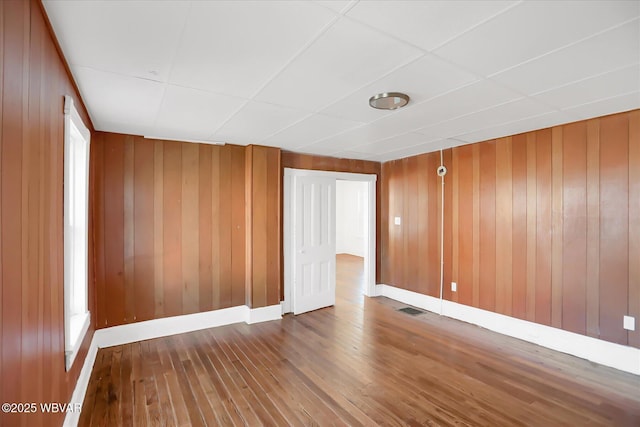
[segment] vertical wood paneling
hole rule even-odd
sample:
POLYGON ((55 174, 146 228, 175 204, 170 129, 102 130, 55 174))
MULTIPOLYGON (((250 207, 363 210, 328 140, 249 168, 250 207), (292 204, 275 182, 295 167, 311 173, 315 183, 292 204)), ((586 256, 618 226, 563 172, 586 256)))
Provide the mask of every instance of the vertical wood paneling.
POLYGON ((195 144, 181 144, 182 154, 182 212, 181 216, 182 222, 182 289, 183 313, 194 313, 199 311, 199 289, 200 285, 199 270, 199 163, 199 147, 195 144))
POLYGON ((496 171, 496 148, 495 141, 491 141, 480 146, 480 243, 481 250, 480 257, 480 286, 479 307, 494 312, 496 303, 496 171))
MULTIPOLYGON (((89 265, 89 309, 92 313, 92 323, 73 367, 66 373, 64 364, 63 261, 63 119, 63 96, 71 94, 85 123, 91 128, 91 124, 57 49, 38 1, 0 1, 0 310, 0 402, 68 402, 76 382, 96 323, 93 282, 94 267, 89 265)), ((0 425, 61 425, 64 414, 38 412, 34 414, 0 414, 0 425)), ((95 194, 91 187, 89 207, 91 213, 94 208, 95 194)), ((93 254, 93 237, 88 236, 89 252, 93 254)), ((99 178, 91 171, 91 186, 99 178)), ((90 216, 89 225, 95 227, 94 218, 90 216)))
POLYGON ((563 127, 554 127, 552 130, 552 155, 551 159, 552 167, 552 249, 551 257, 552 271, 551 297, 552 299, 551 314, 551 326, 562 328, 562 288, 563 268, 562 247, 563 239, 562 235, 563 231, 563 218, 562 214, 563 204, 563 127))
POLYGON ((154 245, 154 302, 154 316, 159 318, 164 312, 164 259, 163 255, 164 251, 164 201, 164 147, 162 141, 154 141, 154 245))
MULTIPOLYGON (((459 264, 460 256, 460 239, 461 234, 458 229, 460 221, 460 207, 459 202, 461 189, 460 188, 460 175, 465 173, 466 169, 460 167, 460 157, 463 151, 464 150, 455 150, 452 154, 452 171, 450 178, 452 189, 452 233, 454 237, 452 240, 451 281, 454 282, 460 282, 459 272, 460 268, 459 264)), ((458 293, 451 292, 449 299, 456 302, 458 301, 458 293)))
POLYGON ((511 315, 512 309, 512 201, 513 194, 512 185, 512 144, 511 137, 499 139, 496 143, 496 267, 496 312, 507 315, 511 315))
POLYGON ((536 191, 537 198, 536 213, 536 255, 536 283, 535 287, 536 301, 535 306, 536 310, 535 321, 545 325, 551 325, 551 257, 552 241, 552 212, 551 197, 552 193, 551 178, 551 129, 536 132, 536 170, 537 174, 536 191))
POLYGON ((232 217, 230 203, 232 191, 231 182, 231 150, 229 146, 224 146, 220 151, 219 164, 220 168, 218 185, 219 187, 219 215, 220 217, 218 230, 219 234, 220 291, 219 293, 220 307, 228 307, 232 306, 231 251, 232 217))
POLYGON ((101 327, 143 320, 212 310, 245 304, 245 294, 256 307, 278 304, 280 276, 280 151, 276 148, 201 145, 171 141, 155 141, 128 135, 97 133, 96 143, 102 156, 94 156, 92 169, 105 175, 104 179, 96 180, 97 192, 105 199, 99 207, 101 233, 97 234, 97 257, 106 259, 104 264, 97 263, 98 300, 108 302, 99 306, 106 314, 98 313, 98 317, 106 319, 101 327), (245 194, 245 153, 248 149, 257 152, 254 171, 249 176, 255 184, 251 194, 245 194), (244 285, 247 271, 257 278, 244 285), (252 233, 245 233, 247 219, 252 225, 252 233), (250 201, 253 209, 245 213, 250 201))
MULTIPOLYGON (((640 112, 636 110, 481 143, 445 150, 445 164, 449 160, 445 191, 445 298, 465 304, 639 348, 640 332, 627 332, 622 327, 622 316, 627 314, 640 319, 640 261, 640 230, 640 112), (450 280, 458 281, 458 293, 451 293, 450 280)), ((431 197, 440 184, 420 170, 416 196, 411 189, 410 168, 402 168, 413 161, 408 158, 382 164, 383 212, 383 277, 385 283, 410 289, 411 262, 405 262, 409 240, 411 226, 412 217, 405 215, 401 228, 392 224, 396 212, 409 212, 410 197, 417 200, 417 235, 428 240, 429 244, 419 242, 412 262, 418 264, 419 280, 423 280, 424 272, 439 273, 439 222, 424 227, 420 221, 438 219, 440 204, 431 197), (436 257, 431 256, 431 242, 437 242, 436 257)), ((434 159, 433 168, 439 163, 439 152, 416 156, 419 168, 423 168, 422 158, 434 159)), ((419 292, 438 296, 427 291, 421 285, 419 292)))
MULTIPOLYGON (((473 302, 473 250, 474 246, 473 235, 473 216, 474 212, 473 207, 473 178, 474 174, 473 161, 473 147, 469 145, 461 148, 458 152, 458 169, 453 162, 455 174, 458 178, 458 205, 457 232, 456 229, 456 219, 455 214, 452 219, 453 221, 452 228, 454 237, 457 233, 458 238, 453 240, 459 242, 458 253, 457 257, 459 257, 457 285, 458 302, 470 306, 473 302)), ((456 188, 454 185, 453 189, 455 201, 456 195, 456 188)), ((452 262, 455 262, 456 255, 454 250, 453 258, 452 262)), ((452 154, 455 159, 455 153, 452 154)))
POLYGON ((134 149, 132 136, 127 136, 124 141, 124 176, 123 180, 124 190, 124 295, 125 315, 124 320, 126 324, 135 321, 134 265, 134 245, 135 239, 134 232, 134 149))
POLYGON ((221 222, 221 218, 220 214, 221 210, 220 185, 221 167, 220 158, 221 150, 215 148, 211 150, 211 175, 210 179, 211 185, 211 266, 211 307, 222 307, 221 302, 221 260, 222 254, 220 248, 221 222))
POLYGON ((563 134, 563 228, 562 239, 563 249, 562 258, 563 262, 562 279, 562 328, 576 333, 585 334, 586 330, 587 232, 587 206, 586 175, 587 171, 586 122, 578 122, 564 127, 563 134))
POLYGON ((527 166, 527 203, 526 207, 527 215, 527 223, 526 227, 527 239, 526 251, 527 255, 526 278, 526 320, 531 321, 536 321, 536 299, 537 250, 537 163, 536 132, 531 132, 526 134, 527 166))
POLYGON ((423 214, 429 211, 429 201, 431 194, 429 191, 429 175, 434 173, 429 167, 429 155, 421 155, 417 157, 417 170, 418 178, 417 195, 418 223, 417 235, 418 239, 418 254, 423 254, 428 259, 423 262, 418 263, 418 292, 425 294, 429 294, 430 287, 429 284, 429 274, 430 262, 428 261, 429 255, 428 249, 430 232, 429 225, 429 216, 423 214))
POLYGON ((232 225, 231 236, 231 302, 233 306, 245 304, 245 231, 246 227, 245 218, 245 159, 244 155, 245 151, 244 147, 234 146, 230 146, 231 152, 231 196, 230 200, 231 208, 231 221, 232 225))
POLYGON ((164 293, 164 316, 171 316, 183 314, 182 287, 182 205, 182 144, 171 141, 164 141, 164 159, 163 205, 163 222, 165 226, 163 231, 164 265, 163 279, 164 293))
POLYGON ((629 240, 629 267, 628 290, 628 315, 633 316, 636 320, 636 331, 628 331, 628 344, 635 347, 640 347, 640 261, 640 216, 640 109, 629 113, 629 157, 629 228, 628 232, 629 240))
POLYGON ((281 271, 280 265, 282 249, 281 238, 281 193, 282 189, 281 172, 280 150, 269 148, 267 149, 267 172, 266 176, 267 194, 266 206, 267 212, 267 241, 270 245, 262 255, 266 255, 267 261, 267 305, 272 305, 280 303, 281 271))
POLYGON ((622 163, 621 159, 629 159, 629 131, 627 115, 616 115, 602 118, 600 122, 600 314, 600 337, 606 340, 627 345, 627 333, 621 326, 621 314, 628 310, 628 260, 629 190, 628 160, 622 163))
POLYGON ((213 146, 202 144, 198 146, 199 172, 198 184, 199 196, 198 194, 199 222, 198 229, 199 253, 199 282, 197 287, 199 292, 199 312, 208 311, 213 309, 212 263, 212 188, 211 170, 212 164, 212 156, 213 146))
POLYGON ((106 307, 106 317, 108 326, 125 323, 125 304, 124 261, 124 141, 115 135, 107 134, 104 139, 104 182, 105 188, 102 194, 104 199, 102 204, 104 208, 104 231, 105 286, 100 288, 105 289, 105 298, 109 302, 106 307), (111 303, 118 300, 119 304, 111 303))
POLYGON ((417 253, 418 249, 418 201, 417 192, 418 190, 417 157, 414 156, 409 158, 405 159, 405 193, 404 214, 405 226, 403 230, 405 234, 404 242, 406 243, 403 257, 405 261, 405 267, 406 275, 405 280, 411 290, 418 291, 419 287, 418 276, 418 264, 412 261, 413 255, 417 253))
POLYGON ((512 276, 508 284, 512 289, 512 316, 521 319, 527 319, 527 260, 528 256, 527 233, 527 195, 527 139, 525 134, 512 137, 512 249, 512 272, 512 276))
POLYGON ((136 138, 134 142, 134 182, 133 186, 134 192, 134 279, 133 283, 135 307, 135 320, 140 321, 152 319, 155 314, 155 291, 154 286, 148 286, 155 282, 154 261, 154 227, 155 221, 154 214, 155 210, 154 201, 155 191, 154 187, 155 145, 141 138, 136 138))
POLYGON ((586 295, 586 326, 588 335, 594 337, 600 337, 599 320, 599 303, 600 299, 599 278, 600 250, 600 212, 599 208, 600 202, 599 196, 600 150, 600 120, 587 120, 587 247, 586 295))
POLYGON ((480 253, 481 249, 480 244, 480 166, 479 145, 475 143, 472 147, 472 166, 473 170, 472 185, 473 198, 472 205, 472 237, 473 243, 472 266, 472 306, 478 307, 480 299, 480 253))
MULTIPOLYGON (((436 171, 440 163, 440 157, 438 152, 428 154, 429 163, 427 178, 428 176, 428 212, 427 214, 429 234, 425 237, 428 241, 428 249, 426 262, 429 266, 429 295, 439 297, 440 287, 440 243, 438 239, 440 227, 440 221, 437 212, 439 200, 439 190, 441 183, 436 171)), ((421 216, 426 214, 422 211, 421 216)))

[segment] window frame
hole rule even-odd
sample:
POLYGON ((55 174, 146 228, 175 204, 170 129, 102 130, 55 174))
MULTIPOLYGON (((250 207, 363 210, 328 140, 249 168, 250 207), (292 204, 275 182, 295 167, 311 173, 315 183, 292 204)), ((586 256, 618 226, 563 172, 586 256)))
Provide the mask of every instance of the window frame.
POLYGON ((88 213, 90 133, 75 107, 72 97, 65 95, 64 100, 64 175, 63 179, 64 193, 64 331, 65 353, 65 367, 67 371, 71 368, 90 325, 90 313, 88 309, 88 213), (80 192, 85 194, 77 194, 78 186, 77 178, 73 181, 74 185, 70 184, 72 176, 84 173, 80 187, 80 192), (79 211, 73 211, 70 203, 76 203, 80 199, 79 211), (76 222, 81 219, 80 225, 76 222))

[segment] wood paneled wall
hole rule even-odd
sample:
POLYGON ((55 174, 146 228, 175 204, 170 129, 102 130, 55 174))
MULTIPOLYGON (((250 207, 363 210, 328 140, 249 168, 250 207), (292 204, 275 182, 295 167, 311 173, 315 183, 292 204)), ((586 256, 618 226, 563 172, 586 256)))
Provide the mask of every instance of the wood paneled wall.
POLYGON ((95 220, 98 328, 172 316, 200 312, 246 304, 256 307, 279 303, 279 262, 273 257, 280 252, 279 225, 279 150, 263 147, 220 146, 169 141, 150 140, 135 136, 98 132, 94 149, 96 157, 92 166, 96 172, 96 216, 95 220), (251 256, 255 252, 261 256, 251 256))
MULTIPOLYGON (((640 110, 636 110, 447 150, 443 154, 449 171, 445 180, 445 298, 464 304, 598 338, 612 342, 640 347, 640 329, 630 333, 622 328, 623 315, 632 315, 640 322, 640 110), (458 282, 458 292, 450 292, 450 281, 458 282)), ((439 239, 439 210, 440 184, 435 172, 439 159, 439 152, 386 163, 382 166, 383 186, 383 282, 433 296, 439 296, 439 249, 434 246, 439 239), (402 226, 393 225, 393 216, 402 216, 402 226)))
MULTIPOLYGON (((282 161, 282 168, 287 168, 330 171, 369 174, 376 174, 378 178, 376 184, 376 192, 377 194, 376 203, 376 281, 380 284, 382 255, 382 244, 381 238, 383 229, 381 224, 382 204, 381 193, 382 189, 381 168, 381 164, 377 162, 352 159, 341 159, 332 157, 304 154, 287 151, 282 151, 281 155, 282 161)), ((285 262, 282 256, 281 263, 285 262)))
MULTIPOLYGON (((26 403, 69 402, 93 334, 94 320, 71 370, 65 372, 63 300, 63 155, 64 95, 72 95, 85 123, 91 128, 91 123, 79 98, 38 1, 0 1, 0 286, 0 402, 26 403)), ((64 414, 44 414, 39 410, 33 414, 0 413, 0 426, 61 426, 64 414)), ((89 308, 94 315, 92 277, 93 273, 90 265, 89 308)))

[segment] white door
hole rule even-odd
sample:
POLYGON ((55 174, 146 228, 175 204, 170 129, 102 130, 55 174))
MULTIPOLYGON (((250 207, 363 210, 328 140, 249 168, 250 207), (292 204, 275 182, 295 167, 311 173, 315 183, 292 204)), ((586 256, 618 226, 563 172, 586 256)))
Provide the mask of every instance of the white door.
POLYGON ((298 314, 330 306, 335 305, 336 271, 335 197, 336 183, 335 178, 315 176, 295 176, 294 183, 294 255, 293 312, 298 314))

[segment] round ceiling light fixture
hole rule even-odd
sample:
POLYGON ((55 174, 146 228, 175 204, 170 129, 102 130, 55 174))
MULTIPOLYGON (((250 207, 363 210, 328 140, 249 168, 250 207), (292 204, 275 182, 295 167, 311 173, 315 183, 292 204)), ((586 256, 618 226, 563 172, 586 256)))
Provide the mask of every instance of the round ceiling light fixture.
POLYGON ((393 110, 401 108, 407 105, 410 99, 408 95, 402 93, 396 92, 385 92, 373 96, 369 99, 369 103, 371 107, 378 109, 389 110, 393 110))

